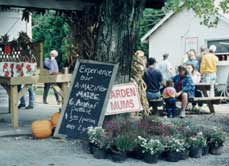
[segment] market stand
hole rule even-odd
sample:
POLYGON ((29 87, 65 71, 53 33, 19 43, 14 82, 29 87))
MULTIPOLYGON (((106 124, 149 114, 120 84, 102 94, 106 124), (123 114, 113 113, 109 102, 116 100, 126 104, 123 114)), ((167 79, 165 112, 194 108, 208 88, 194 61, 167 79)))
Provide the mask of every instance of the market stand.
POLYGON ((27 76, 21 77, 23 76, 13 77, 4 77, 0 76, 0 85, 2 85, 7 92, 7 93, 9 97, 9 111, 11 114, 11 121, 12 125, 15 129, 19 127, 18 107, 18 103, 21 97, 27 92, 30 85, 40 83, 52 83, 60 85, 58 86, 56 85, 52 87, 59 93, 63 99, 65 95, 68 88, 68 85, 71 79, 71 74, 65 74, 61 73, 54 75, 50 75, 47 70, 43 69, 43 58, 42 45, 43 44, 39 43, 35 45, 35 49, 36 47, 38 53, 37 57, 37 65, 38 65, 36 74, 32 76, 27 76), (17 87, 20 85, 24 85, 24 86, 18 93, 18 91, 17 87))

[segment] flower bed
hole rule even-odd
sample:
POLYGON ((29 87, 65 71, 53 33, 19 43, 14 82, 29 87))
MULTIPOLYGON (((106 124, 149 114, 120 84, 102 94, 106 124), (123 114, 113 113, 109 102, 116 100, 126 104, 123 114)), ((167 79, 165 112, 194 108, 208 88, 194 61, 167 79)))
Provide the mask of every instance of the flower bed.
POLYGON ((90 127, 88 130, 88 138, 91 151, 95 158, 101 159, 108 158, 112 159, 115 162, 124 162, 128 156, 129 157, 142 160, 148 163, 156 163, 160 159, 172 162, 176 162, 180 160, 186 160, 188 157, 199 158, 203 155, 212 154, 217 155, 221 154, 226 135, 220 128, 208 128, 192 124, 184 120, 180 120, 172 121, 163 119, 163 121, 155 117, 150 117, 139 119, 132 119, 128 117, 117 117, 106 121, 105 120, 103 127, 90 127))

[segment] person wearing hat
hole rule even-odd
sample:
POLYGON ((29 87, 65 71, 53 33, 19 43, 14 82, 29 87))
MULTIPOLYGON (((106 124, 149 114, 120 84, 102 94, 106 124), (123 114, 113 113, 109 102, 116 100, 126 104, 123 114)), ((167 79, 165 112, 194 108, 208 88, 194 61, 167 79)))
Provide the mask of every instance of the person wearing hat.
MULTIPOLYGON (((58 57, 58 52, 56 50, 52 50, 50 53, 50 57, 45 59, 44 63, 44 67, 47 69, 48 69, 49 74, 57 74, 59 73, 59 69, 56 59, 57 55, 58 57)), ((52 84, 48 83, 45 83, 44 86, 43 102, 44 104, 48 104, 47 102, 47 98, 49 90, 52 84)), ((60 104, 61 103, 60 98, 58 93, 54 91, 55 99, 56 97, 57 104, 60 104)))
POLYGON ((163 79, 166 81, 170 79, 171 79, 172 76, 174 76, 174 69, 172 65, 169 61, 168 59, 169 55, 170 54, 166 53, 164 54, 163 55, 163 60, 159 63, 158 68, 162 74, 163 75, 163 79))
POLYGON ((206 83, 210 83, 212 84, 210 96, 214 96, 214 84, 216 81, 216 74, 217 68, 218 58, 215 54, 216 50, 217 49, 215 45, 211 45, 209 49, 209 53, 203 55, 201 62, 200 71, 200 72, 202 76, 202 82, 206 83))
POLYGON ((182 118, 186 117, 185 116, 185 111, 188 104, 188 101, 193 99, 195 94, 195 87, 194 83, 185 66, 181 65, 178 68, 178 73, 177 75, 173 77, 174 87, 176 90, 177 94, 177 98, 181 101, 182 105, 180 116, 182 118))

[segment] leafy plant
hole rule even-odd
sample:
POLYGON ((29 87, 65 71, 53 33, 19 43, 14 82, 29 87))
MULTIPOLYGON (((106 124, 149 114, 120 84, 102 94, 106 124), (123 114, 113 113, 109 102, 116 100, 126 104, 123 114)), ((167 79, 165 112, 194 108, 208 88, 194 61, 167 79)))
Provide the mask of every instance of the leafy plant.
POLYGON ((186 144, 185 139, 173 137, 168 137, 164 140, 165 142, 166 151, 173 152, 185 152, 188 147, 189 147, 187 143, 186 144))
POLYGON ((214 127, 210 132, 209 130, 208 139, 208 144, 212 145, 210 146, 218 147, 223 146, 224 143, 226 139, 226 133, 221 129, 214 127))
POLYGON ((136 146, 136 142, 134 141, 130 141, 130 138, 128 134, 125 134, 121 135, 114 139, 112 147, 113 147, 113 149, 118 151, 119 152, 125 152, 132 151, 136 146))
POLYGON ((205 137, 204 136, 202 132, 198 132, 196 136, 193 136, 188 138, 188 142, 191 147, 202 147, 206 146, 207 142, 205 137))
POLYGON ((101 127, 89 127, 87 132, 88 136, 89 142, 93 144, 99 148, 101 149, 106 148, 104 149, 108 148, 110 140, 111 140, 111 138, 107 132, 105 132, 105 130, 101 127))
POLYGON ((164 146, 159 139, 152 139, 154 138, 148 139, 148 140, 140 136, 139 135, 138 140, 140 143, 140 145, 142 153, 148 153, 152 155, 157 154, 161 154, 159 153, 163 152, 164 148, 164 146))

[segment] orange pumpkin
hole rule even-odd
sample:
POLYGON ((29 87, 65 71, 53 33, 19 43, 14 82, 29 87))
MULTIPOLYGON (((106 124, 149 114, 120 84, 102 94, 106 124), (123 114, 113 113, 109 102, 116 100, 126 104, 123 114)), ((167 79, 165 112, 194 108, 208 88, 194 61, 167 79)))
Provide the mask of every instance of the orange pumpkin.
POLYGON ((53 127, 56 127, 60 116, 60 114, 61 113, 57 112, 56 113, 55 112, 51 118, 51 122, 53 127))
POLYGON ((34 138, 41 139, 50 137, 52 134, 52 125, 50 121, 48 120, 37 120, 39 121, 34 121, 32 124, 32 134, 34 138))

